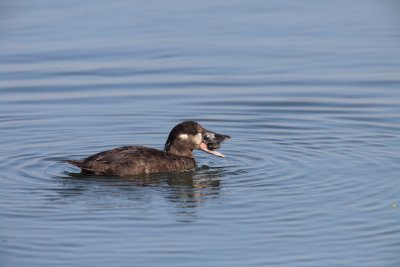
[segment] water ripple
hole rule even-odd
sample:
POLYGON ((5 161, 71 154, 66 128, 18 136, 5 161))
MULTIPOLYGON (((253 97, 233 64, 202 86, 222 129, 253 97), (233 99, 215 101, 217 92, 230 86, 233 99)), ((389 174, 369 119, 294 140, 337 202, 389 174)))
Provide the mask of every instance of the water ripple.
POLYGON ((16 1, 3 1, 1 17, 2 48, 0 52, 0 134, 1 138, 0 169, 1 264, 8 266, 286 266, 398 266, 400 186, 398 176, 400 172, 399 97, 398 31, 390 22, 391 9, 374 1, 348 1, 345 13, 342 6, 327 1, 323 4, 289 4, 284 1, 256 1, 251 4, 241 1, 208 1, 150 4, 143 2, 139 5, 125 1, 99 3, 66 1, 37 1, 33 4, 22 5, 16 1), (207 128, 233 137, 220 148, 227 158, 222 159, 197 151, 198 168, 192 172, 125 178, 84 175, 62 160, 83 158, 100 151, 124 145, 143 145, 162 149, 170 128, 184 120, 197 120, 207 128))

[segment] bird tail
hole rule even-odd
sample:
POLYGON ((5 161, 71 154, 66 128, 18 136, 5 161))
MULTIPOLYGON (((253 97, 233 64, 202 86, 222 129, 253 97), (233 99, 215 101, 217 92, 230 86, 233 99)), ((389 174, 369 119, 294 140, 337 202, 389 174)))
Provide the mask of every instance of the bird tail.
POLYGON ((80 160, 66 160, 64 161, 70 164, 74 165, 80 168, 84 167, 84 162, 80 160))

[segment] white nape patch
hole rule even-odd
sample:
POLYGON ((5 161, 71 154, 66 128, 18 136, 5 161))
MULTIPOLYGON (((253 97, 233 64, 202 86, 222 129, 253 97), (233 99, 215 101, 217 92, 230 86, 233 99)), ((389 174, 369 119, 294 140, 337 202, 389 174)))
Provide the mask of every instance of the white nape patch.
POLYGON ((177 137, 180 139, 181 139, 185 140, 189 138, 190 137, 186 134, 181 134, 177 137))

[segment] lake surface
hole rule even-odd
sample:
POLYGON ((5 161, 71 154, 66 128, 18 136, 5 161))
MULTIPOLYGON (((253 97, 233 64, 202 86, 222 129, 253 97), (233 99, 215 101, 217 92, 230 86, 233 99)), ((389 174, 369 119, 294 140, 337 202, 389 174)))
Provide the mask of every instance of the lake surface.
POLYGON ((1 1, 0 9, 0 266, 274 266, 281 267, 304 266, 400 266, 400 6, 397 1, 122 1, 1 1), (188 119, 199 121, 204 127, 233 137, 220 148, 225 160, 197 151, 198 169, 192 173, 158 175, 125 179, 113 177, 86 177, 79 174, 79 169, 64 163, 64 159, 79 159, 100 151, 124 145, 144 145, 162 149, 168 133, 175 124, 188 119))

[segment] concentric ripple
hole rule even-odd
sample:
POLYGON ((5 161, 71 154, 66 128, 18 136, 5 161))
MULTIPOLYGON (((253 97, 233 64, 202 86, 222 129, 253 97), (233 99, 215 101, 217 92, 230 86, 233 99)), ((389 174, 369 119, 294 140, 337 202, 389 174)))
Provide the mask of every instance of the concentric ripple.
MULTIPOLYGON (((21 111, 18 115, 3 115, 2 122, 6 140, 0 167, 3 171, 0 181, 3 188, 10 188, 0 199, 1 205, 8 207, 2 213, 9 218, 25 218, 34 221, 43 210, 49 217, 45 221, 54 224, 64 221, 78 221, 109 220, 106 211, 113 211, 115 218, 111 221, 124 231, 131 231, 129 220, 144 231, 152 231, 163 224, 154 223, 157 216, 183 224, 203 221, 195 230, 208 229, 207 225, 222 229, 227 221, 230 228, 252 225, 248 232, 229 238, 229 249, 235 250, 237 242, 254 248, 253 254, 258 256, 260 241, 250 241, 260 235, 274 243, 299 242, 313 236, 314 244, 336 246, 355 246, 373 239, 376 245, 368 245, 365 249, 381 249, 383 254, 390 256, 393 243, 390 238, 398 229, 389 211, 397 204, 398 192, 392 185, 397 179, 394 170, 398 170, 399 151, 392 146, 399 141, 397 117, 392 115, 392 104, 376 104, 367 98, 347 102, 345 110, 339 97, 319 96, 320 102, 299 96, 285 100, 283 96, 269 97, 264 103, 258 96, 257 101, 236 96, 243 100, 207 101, 198 95, 195 100, 179 99, 178 95, 174 104, 184 110, 207 110, 206 115, 191 113, 184 116, 175 110, 165 110, 161 116, 144 105, 141 106, 145 121, 134 114, 129 114, 130 104, 122 105, 122 111, 109 114, 101 109, 78 118, 81 111, 68 108, 68 101, 55 113, 51 113, 53 106, 43 107, 30 114, 21 111), (161 148, 170 128, 176 123, 185 119, 197 120, 210 129, 233 136, 220 148, 227 158, 221 159, 196 151, 199 166, 195 172, 179 174, 165 174, 125 179, 113 177, 86 176, 79 174, 79 169, 65 163, 64 159, 79 159, 100 151, 122 145, 144 145, 161 148), (376 223, 364 220, 370 212, 383 219, 387 229, 377 230, 376 223), (83 219, 88 209, 98 214, 93 218, 83 219), (21 201, 16 205, 12 195, 21 195, 21 201), (337 231, 327 230, 335 226, 337 231)), ((34 242, 27 246, 20 244, 6 248, 6 253, 30 257, 36 253, 34 242)), ((45 231, 39 226, 30 227, 30 235, 53 235, 66 226, 62 224, 45 231)), ((302 256, 296 253, 276 253, 275 256, 296 261, 302 256)), ((88 227, 75 224, 74 229, 82 234, 89 231, 88 227)), ((323 251, 327 258, 339 254, 341 250, 323 251)), ((206 248, 208 241, 194 246, 201 250, 206 248)), ((176 233, 175 224, 170 222, 171 233, 176 233)), ((3 234, 3 239, 12 241, 11 235, 3 234)), ((72 242, 77 237, 63 237, 72 242)), ((159 101, 159 108, 163 110, 163 102, 159 101)), ((165 240, 157 241, 168 245, 165 240)))
POLYGON ((161 1, 156 5, 148 1, 69 1, 38 1, 4 1, 0 2, 0 144, 0 266, 96 266, 194 266, 245 266, 308 267, 319 266, 386 267, 399 266, 400 148, 400 103, 398 11, 392 1, 347 1, 345 5, 336 1, 257 1, 161 1), (127 178, 82 175, 76 167, 65 163, 65 159, 80 159, 101 151, 125 145, 142 145, 161 149, 173 125, 185 120, 196 120, 209 129, 233 137, 220 148, 226 159, 195 151, 199 167, 193 172, 151 175, 127 178))

